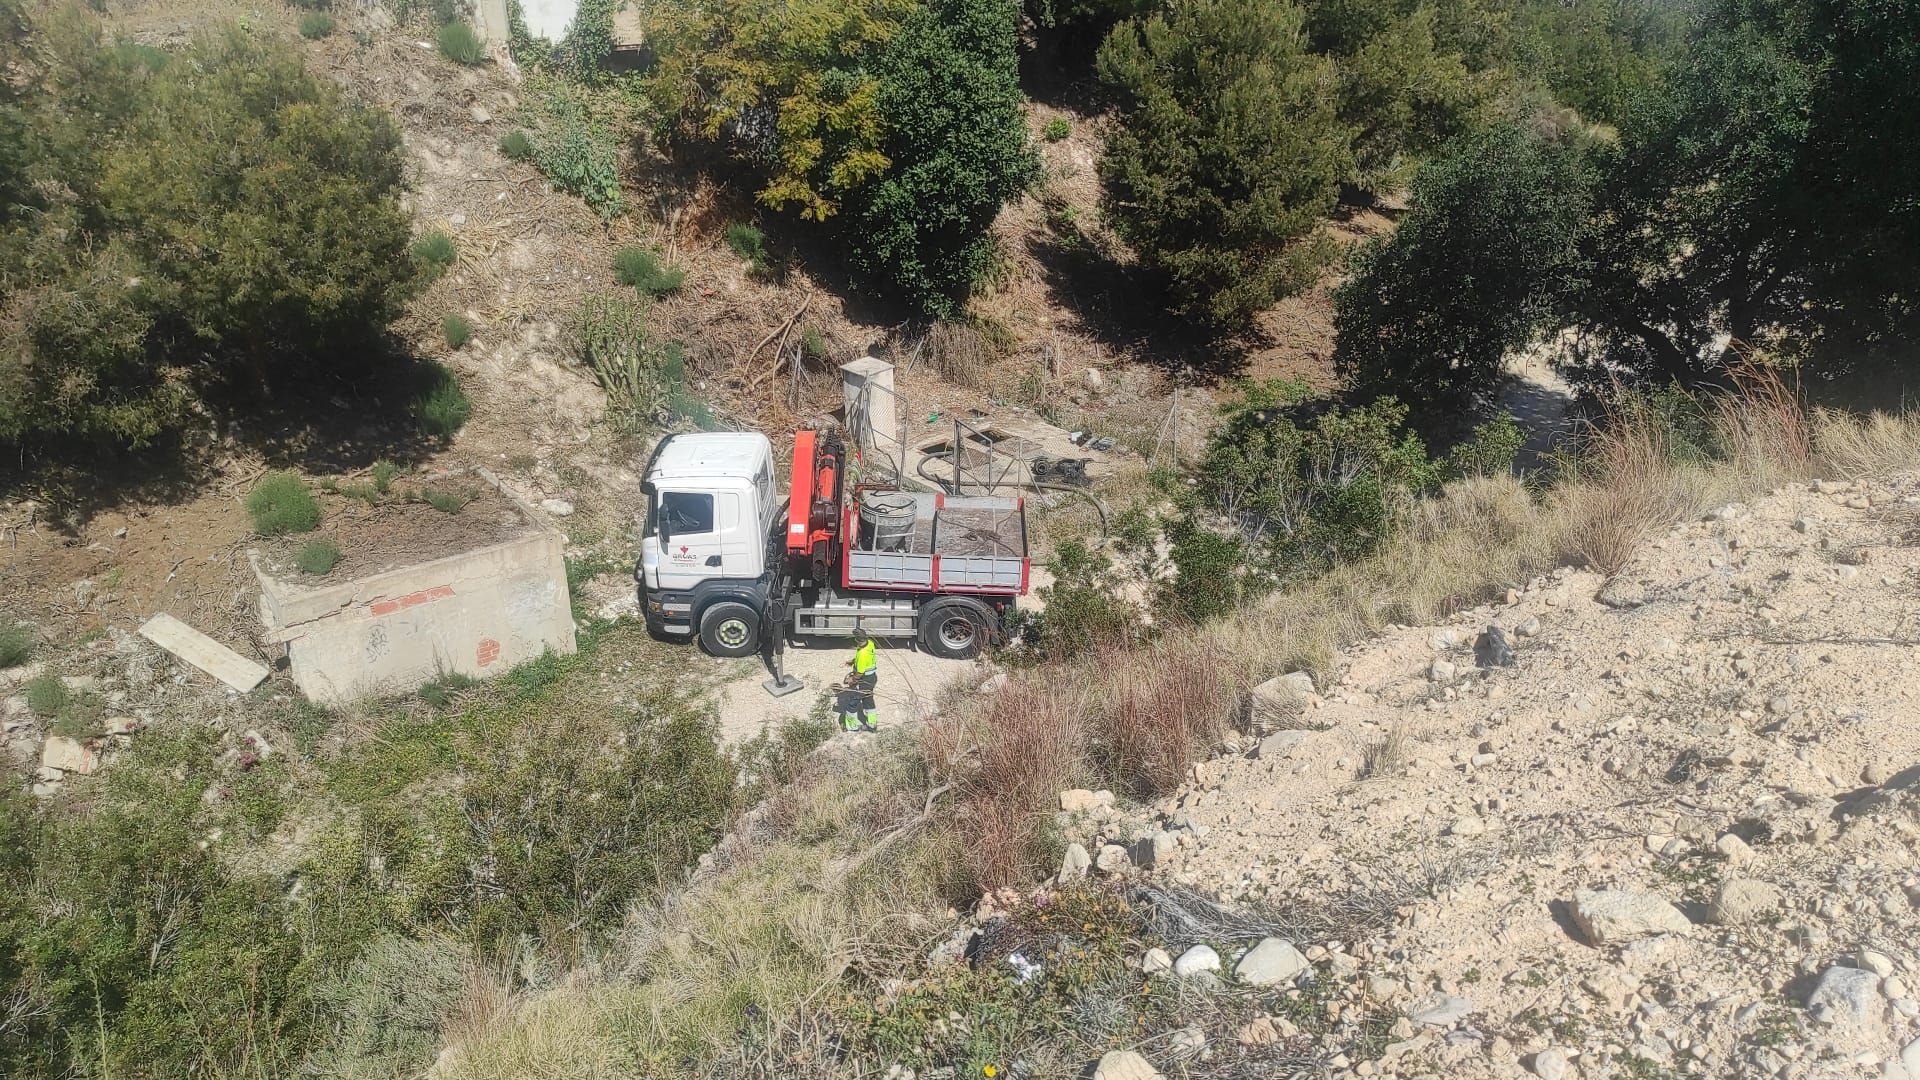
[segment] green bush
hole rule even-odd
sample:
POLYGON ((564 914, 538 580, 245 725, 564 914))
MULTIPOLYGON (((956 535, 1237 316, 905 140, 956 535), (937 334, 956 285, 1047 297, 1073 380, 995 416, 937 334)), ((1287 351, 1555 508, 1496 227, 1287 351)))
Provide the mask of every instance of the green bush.
POLYGON ((549 78, 530 80, 531 93, 523 116, 529 124, 532 161, 557 189, 579 196, 603 218, 611 219, 624 211, 625 203, 619 170, 620 139, 611 120, 595 110, 598 103, 586 89, 566 81, 549 78))
POLYGON ((43 718, 52 718, 68 707, 72 700, 72 694, 63 681, 57 675, 43 674, 28 681, 24 688, 27 705, 32 712, 43 718))
POLYGON ((1511 474, 1519 453, 1526 441, 1526 433, 1509 413, 1503 411, 1493 418, 1477 426, 1469 438, 1449 450, 1440 463, 1440 472, 1448 479, 1475 476, 1499 476, 1511 474))
POLYGON ((748 263, 752 269, 759 270, 766 265, 767 255, 764 233, 756 226, 746 222, 733 222, 728 225, 724 234, 726 244, 737 256, 748 263))
POLYGON ((229 27, 197 36, 169 61, 163 51, 117 45, 76 7, 57 33, 19 19, 10 5, 0 37, 0 69, 33 73, 0 95, 0 264, 8 268, 0 310, 0 444, 146 444, 190 421, 204 395, 267 401, 265 389, 319 377, 356 378, 381 350, 369 347, 417 289, 415 270, 405 258, 407 219, 398 206, 405 175, 398 133, 384 111, 355 104, 328 80, 310 75, 290 43, 229 27))
POLYGON ((340 1077, 386 1077, 419 1074, 431 1061, 440 1042, 441 1026, 469 989, 466 947, 442 940, 414 940, 388 931, 373 939, 345 971, 314 988, 315 1004, 337 1024, 337 1033, 315 1059, 313 1074, 340 1077))
POLYGON ((1176 570, 1176 578, 1164 584, 1160 590, 1163 606, 1180 617, 1198 623, 1230 614, 1239 604, 1244 591, 1243 579, 1246 554, 1238 540, 1212 531, 1187 519, 1172 522, 1167 531, 1170 542, 1169 558, 1176 570))
POLYGON ((656 297, 676 292, 682 285, 686 275, 683 269, 666 266, 654 251, 639 245, 630 245, 620 248, 614 257, 615 277, 622 284, 631 286, 644 295, 656 297))
POLYGON ((443 318, 442 326, 444 339, 449 349, 458 350, 472 338, 472 326, 466 318, 456 313, 451 313, 443 318))
POLYGON ((1406 408, 1389 397, 1359 408, 1329 408, 1313 416, 1295 415, 1304 389, 1296 384, 1269 383, 1248 387, 1242 402, 1230 406, 1196 473, 1194 493, 1205 510, 1222 515, 1238 526, 1253 564, 1274 576, 1286 580, 1369 554, 1398 526, 1416 495, 1429 489, 1440 476, 1419 439, 1404 429, 1406 408))
POLYGON ((430 488, 424 490, 421 497, 426 503, 442 513, 459 514, 471 499, 463 493, 430 488))
POLYGON ((828 344, 824 335, 817 326, 808 325, 802 330, 801 341, 802 351, 807 358, 814 360, 821 360, 826 358, 828 351, 828 344))
POLYGON ((451 236, 441 230, 434 230, 419 237, 410 247, 413 260, 424 269, 427 277, 436 277, 445 272, 454 262, 457 256, 457 247, 451 236))
POLYGON ((1072 130, 1072 124, 1065 118, 1056 117, 1048 121, 1043 127, 1043 137, 1049 142, 1059 142, 1068 138, 1072 130))
POLYGON ((1107 556, 1075 540, 1064 540, 1047 565, 1055 580, 1038 591, 1043 607, 1039 613, 1026 617, 1018 629, 1020 639, 1046 659, 1064 660, 1107 647, 1124 646, 1140 639, 1144 626, 1139 610, 1119 597, 1120 583, 1107 556))
POLYGON ((313 531, 318 525, 321 517, 320 508, 306 482, 295 472, 282 470, 268 473, 260 479, 245 500, 245 506, 252 519, 255 532, 262 536, 275 536, 313 531))
POLYGON ((676 700, 657 693, 614 721, 614 732, 553 714, 531 720, 525 737, 494 749, 462 791, 466 820, 474 823, 469 860, 472 939, 484 945, 512 942, 522 934, 540 934, 550 947, 588 938, 618 924, 629 903, 669 883, 717 840, 734 805, 736 768, 718 746, 710 723, 676 700))
POLYGON ((459 430, 471 416, 472 404, 454 373, 442 365, 429 363, 427 367, 427 389, 414 401, 413 410, 418 425, 424 434, 443 438, 449 437, 459 430))
POLYGON ((331 11, 332 0, 290 0, 295 7, 310 11, 331 11))
POLYGON ((1099 166, 1106 218, 1146 265, 1168 278, 1178 309, 1222 323, 1241 324, 1276 299, 1313 281, 1328 252, 1321 226, 1351 168, 1350 133, 1335 114, 1333 63, 1305 48, 1302 8, 1264 0, 1173 0, 1161 12, 1122 23, 1108 38, 1098 54, 1098 72, 1120 97, 1119 122, 1099 166))
POLYGON ((995 249, 989 228, 1002 207, 1039 178, 1038 161, 1030 146, 1018 76, 1018 9, 1000 0, 935 0, 909 16, 880 56, 879 106, 890 130, 884 144, 888 171, 846 195, 844 239, 849 265, 866 290, 903 301, 918 311, 943 318, 956 316, 993 261, 995 249))
POLYGON ((476 679, 457 672, 444 673, 419 687, 416 693, 421 700, 436 708, 444 708, 452 703, 454 693, 471 688, 479 683, 476 679))
POLYGON ((24 664, 31 657, 35 644, 33 632, 26 624, 0 614, 0 670, 16 667, 24 664))
POLYGON ((464 65, 477 65, 483 61, 486 54, 484 46, 479 37, 470 25, 463 21, 453 21, 441 26, 436 36, 439 52, 449 60, 464 65))
POLYGON ((1347 281, 1336 293, 1334 366, 1347 380, 1372 392, 1394 392, 1440 413, 1494 392, 1505 357, 1557 323, 1557 313, 1577 277, 1577 244, 1590 211, 1593 177, 1578 146, 1545 138, 1515 123, 1498 125, 1462 142, 1419 172, 1412 194, 1413 210, 1390 235, 1360 248, 1347 281))
POLYGON ((295 556, 295 566, 304 573, 317 576, 327 574, 337 565, 341 557, 341 552, 337 544, 329 539, 321 538, 312 541, 303 546, 295 556))
POLYGON ((585 298, 572 328, 576 359, 591 371, 609 398, 608 420, 627 433, 672 423, 677 418, 689 419, 702 428, 712 427, 712 413, 705 404, 693 397, 687 385, 684 356, 678 343, 656 341, 647 328, 645 306, 631 297, 612 294, 593 294, 585 298))
POLYGON ((333 33, 337 25, 334 16, 325 11, 310 11, 301 16, 298 26, 300 34, 310 40, 325 38, 333 33))
POLYGON ((392 481, 399 472, 399 467, 391 461, 380 460, 373 463, 369 471, 373 488, 376 493, 383 495, 389 492, 392 481))
POLYGON ((532 158, 535 149, 525 130, 515 129, 502 136, 498 143, 498 150, 511 161, 526 161, 532 158))

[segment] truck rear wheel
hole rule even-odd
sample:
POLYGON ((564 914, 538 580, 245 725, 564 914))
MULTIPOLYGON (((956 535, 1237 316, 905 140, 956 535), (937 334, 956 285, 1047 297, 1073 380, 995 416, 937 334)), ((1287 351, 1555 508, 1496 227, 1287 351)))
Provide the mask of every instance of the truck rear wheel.
POLYGON ((985 647, 992 635, 992 614, 980 605, 964 600, 942 600, 929 605, 920 612, 918 636, 922 649, 936 656, 952 659, 970 659, 978 655, 985 647))
POLYGON ((760 617, 758 612, 747 604, 734 601, 723 601, 710 605, 702 614, 699 625, 699 634, 702 646, 710 654, 723 657, 745 657, 757 653, 760 642, 760 617))

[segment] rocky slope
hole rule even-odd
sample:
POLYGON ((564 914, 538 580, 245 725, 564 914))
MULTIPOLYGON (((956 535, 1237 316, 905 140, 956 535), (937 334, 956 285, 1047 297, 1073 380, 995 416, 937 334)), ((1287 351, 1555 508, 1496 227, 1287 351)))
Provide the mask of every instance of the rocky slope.
MULTIPOLYGON (((1064 793, 1061 821, 1071 841, 1065 876, 1091 851, 1095 868, 1308 911, 1372 903, 1391 911, 1347 940, 1296 940, 1309 967, 1297 975, 1298 993, 1327 996, 1330 1013, 1400 1014, 1375 1054, 1333 1056, 1336 1075, 1920 1077, 1920 726, 1914 722, 1920 636, 1920 484, 1910 477, 1883 484, 1792 486, 1657 537, 1613 580, 1565 570, 1438 627, 1399 629, 1349 650, 1319 693, 1299 694, 1300 676, 1263 687, 1262 736, 1231 741, 1179 795, 1143 812, 1123 813, 1085 792, 1064 793)), ((1231 982, 1238 958, 1228 950, 1217 975, 1231 982)))

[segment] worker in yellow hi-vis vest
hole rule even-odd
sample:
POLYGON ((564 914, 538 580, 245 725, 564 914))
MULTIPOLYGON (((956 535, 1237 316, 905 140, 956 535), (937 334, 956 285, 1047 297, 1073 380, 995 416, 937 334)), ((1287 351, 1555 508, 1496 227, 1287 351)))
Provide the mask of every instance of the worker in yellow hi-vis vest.
POLYGON ((877 731, 877 706, 874 695, 877 679, 877 644, 871 636, 863 641, 850 662, 851 674, 840 691, 838 705, 841 725, 844 731, 877 731))

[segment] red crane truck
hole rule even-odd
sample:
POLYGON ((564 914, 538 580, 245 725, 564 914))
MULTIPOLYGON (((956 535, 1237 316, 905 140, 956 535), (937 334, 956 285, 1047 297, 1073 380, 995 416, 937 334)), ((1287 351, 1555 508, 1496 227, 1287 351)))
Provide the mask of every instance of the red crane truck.
POLYGON ((772 443, 760 432, 692 433, 666 437, 655 447, 643 480, 647 514, 636 577, 646 625, 659 637, 696 638, 709 653, 744 658, 792 636, 912 638, 933 655, 967 659, 1004 635, 1004 619, 1028 588, 1030 569, 1023 500, 1017 497, 965 496, 907 490, 895 484, 859 482, 841 439, 830 433, 804 429, 795 435, 789 496, 776 499, 772 443))

